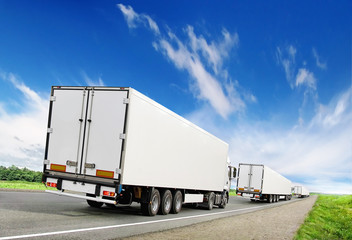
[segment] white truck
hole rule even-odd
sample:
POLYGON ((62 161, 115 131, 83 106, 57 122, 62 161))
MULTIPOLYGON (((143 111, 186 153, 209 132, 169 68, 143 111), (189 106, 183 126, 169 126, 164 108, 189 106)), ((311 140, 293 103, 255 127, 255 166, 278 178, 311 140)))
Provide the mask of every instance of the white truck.
POLYGON ((298 197, 300 198, 309 197, 310 193, 307 188, 306 188, 303 186, 294 186, 293 191, 293 195, 298 197))
POLYGON ((108 205, 129 204, 136 202, 141 203, 141 210, 144 215, 153 216, 159 214, 177 213, 181 210, 182 204, 190 203, 202 206, 210 210, 214 206, 225 207, 229 199, 230 181, 235 170, 228 162, 228 144, 195 125, 135 90, 131 88, 117 87, 75 87, 53 86, 51 92, 43 173, 43 181, 47 186, 56 187, 58 191, 46 191, 56 194, 86 199, 89 205, 93 207, 101 207, 104 203, 108 205))
POLYGON ((237 186, 236 191, 238 196, 249 198, 253 201, 258 200, 262 201, 266 201, 270 203, 279 201, 281 199, 287 200, 291 200, 292 196, 291 189, 291 181, 287 179, 278 173, 266 166, 258 164, 252 164, 240 163, 238 169, 237 186))

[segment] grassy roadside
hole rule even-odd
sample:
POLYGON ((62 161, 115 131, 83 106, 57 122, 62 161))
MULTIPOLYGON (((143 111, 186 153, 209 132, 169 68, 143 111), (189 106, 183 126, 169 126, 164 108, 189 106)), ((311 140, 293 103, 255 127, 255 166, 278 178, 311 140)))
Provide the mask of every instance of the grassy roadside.
POLYGON ((1 188, 6 189, 12 189, 37 190, 55 190, 56 188, 47 187, 47 189, 43 183, 32 182, 20 181, 0 181, 0 190, 1 188))
POLYGON ((336 196, 338 195, 320 195, 305 221, 301 226, 296 235, 294 239, 352 239, 352 195, 336 196))
POLYGON ((234 189, 230 189, 229 195, 232 196, 236 196, 236 190, 234 189))

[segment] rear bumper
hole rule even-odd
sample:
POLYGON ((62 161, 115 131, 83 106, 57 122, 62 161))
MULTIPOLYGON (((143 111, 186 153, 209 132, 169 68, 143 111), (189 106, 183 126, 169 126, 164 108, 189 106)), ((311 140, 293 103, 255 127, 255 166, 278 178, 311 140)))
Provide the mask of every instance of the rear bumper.
POLYGON ((87 181, 81 181, 77 179, 75 180, 63 178, 56 176, 49 176, 51 177, 46 177, 44 182, 47 186, 56 187, 59 191, 51 191, 47 190, 46 192, 54 194, 59 195, 78 198, 100 202, 112 204, 116 205, 117 201, 116 200, 119 195, 121 191, 122 186, 120 185, 115 186, 111 186, 111 184, 107 184, 99 182, 87 181))
POLYGON ((77 198, 89 200, 100 202, 112 204, 116 205, 117 204, 116 201, 100 198, 85 196, 77 194, 73 194, 67 193, 61 191, 57 191, 47 190, 45 192, 62 196, 65 196, 77 198))
POLYGON ((245 198, 255 199, 259 199, 261 195, 260 193, 248 192, 237 192, 237 195, 245 198))

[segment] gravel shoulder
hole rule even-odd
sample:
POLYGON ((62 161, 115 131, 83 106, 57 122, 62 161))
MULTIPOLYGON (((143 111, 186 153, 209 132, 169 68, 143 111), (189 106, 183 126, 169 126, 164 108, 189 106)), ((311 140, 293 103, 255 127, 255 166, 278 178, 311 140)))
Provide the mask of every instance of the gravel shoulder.
POLYGON ((164 239, 168 240, 181 239, 251 239, 293 239, 296 232, 313 206, 317 198, 316 195, 305 199, 276 207, 261 210, 254 212, 210 221, 192 225, 185 227, 177 228, 165 231, 151 233, 125 238, 122 239, 133 240, 145 240, 164 239))

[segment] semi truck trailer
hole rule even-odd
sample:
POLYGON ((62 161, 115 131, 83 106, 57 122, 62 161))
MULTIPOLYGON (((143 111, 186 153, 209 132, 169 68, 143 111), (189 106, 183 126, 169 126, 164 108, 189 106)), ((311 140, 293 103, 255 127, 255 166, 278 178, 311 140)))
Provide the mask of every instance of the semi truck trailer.
POLYGON ((291 189, 291 181, 287 179, 278 173, 266 166, 259 164, 252 164, 240 163, 238 169, 237 186, 236 191, 238 196, 240 196, 248 198, 252 201, 266 201, 270 203, 279 201, 281 199, 287 200, 291 200, 292 196, 291 189))
POLYGON ((309 197, 310 193, 307 188, 306 188, 303 186, 294 186, 293 191, 293 195, 298 197, 300 198, 309 197))
POLYGON ((230 184, 235 168, 230 166, 228 159, 228 144, 132 88, 126 87, 77 87, 53 86, 51 92, 43 170, 43 182, 48 186, 57 188, 57 191, 46 191, 50 193, 86 199, 88 204, 93 207, 100 207, 104 204, 116 206, 122 204, 140 203, 143 215, 153 216, 158 214, 178 213, 184 204, 188 203, 201 206, 210 210, 215 206, 222 208, 226 207, 229 197, 230 184))

